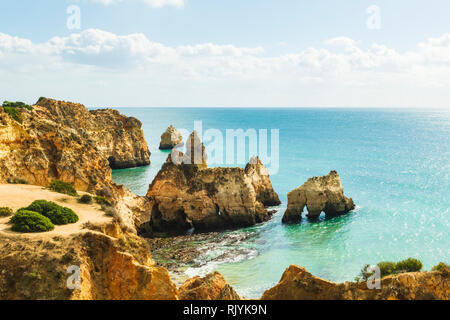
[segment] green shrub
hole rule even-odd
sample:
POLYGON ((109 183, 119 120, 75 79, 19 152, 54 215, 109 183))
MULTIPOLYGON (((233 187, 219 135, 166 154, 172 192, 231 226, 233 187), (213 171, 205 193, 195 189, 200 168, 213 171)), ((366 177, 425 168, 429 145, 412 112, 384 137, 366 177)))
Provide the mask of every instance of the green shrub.
POLYGON ((0 217, 6 217, 10 216, 14 213, 13 210, 7 207, 0 207, 0 217))
POLYGON ((95 196, 94 199, 98 204, 106 206, 112 206, 111 202, 104 197, 102 196, 95 196))
POLYGON ((450 266, 447 264, 443 262, 440 262, 440 263, 432 268, 432 271, 443 271, 449 269, 450 269, 450 266))
POLYGON ((77 192, 72 184, 58 180, 56 180, 48 184, 47 188, 51 190, 56 192, 65 194, 73 196, 77 196, 77 192))
POLYGON ((92 202, 92 197, 90 195, 84 194, 86 195, 82 195, 78 200, 79 203, 87 204, 91 204, 92 202))
MULTIPOLYGON (((377 265, 380 270, 380 276, 383 277, 393 274, 399 273, 410 272, 417 272, 421 270, 423 266, 419 260, 412 258, 408 258, 410 259, 403 260, 397 263, 387 261, 378 263, 377 265)), ((366 264, 361 270, 359 275, 354 279, 357 281, 367 281, 369 277, 373 275, 374 271, 370 272, 369 269, 370 265, 366 264)))
POLYGON ((421 270, 423 266, 422 262, 416 259, 412 258, 408 258, 397 263, 396 266, 396 270, 398 273, 405 272, 417 272, 421 270))
POLYGON ((50 219, 36 212, 25 210, 19 210, 11 219, 10 221, 13 225, 11 230, 18 232, 23 232, 27 233, 32 232, 43 232, 53 230, 54 226, 50 219))
POLYGON ((79 218, 73 210, 69 208, 60 206, 54 202, 43 200, 36 200, 31 204, 27 207, 20 210, 27 210, 37 212, 50 219, 53 224, 57 225, 61 225, 78 222, 79 218))
POLYGON ((12 184, 29 184, 29 183, 26 179, 15 177, 11 178, 9 178, 7 179, 7 183, 12 184))
POLYGON ((17 102, 4 101, 2 105, 5 109, 5 107, 12 108, 20 108, 30 110, 32 110, 32 107, 29 105, 22 102, 17 101, 17 102))
POLYGON ((18 122, 21 123, 23 120, 22 116, 19 110, 19 109, 11 107, 3 107, 4 111, 13 119, 18 122))
POLYGON ((380 268, 380 271, 381 277, 384 277, 388 275, 394 274, 396 271, 396 263, 387 261, 388 262, 381 262, 376 265, 380 268))
POLYGON ((359 276, 355 279, 358 283, 360 280, 367 281, 369 277, 371 277, 374 273, 374 271, 369 271, 369 268, 372 266, 368 264, 366 264, 361 270, 359 276))
POLYGON ((117 215, 117 213, 115 209, 111 207, 108 207, 102 206, 102 210, 105 212, 105 216, 110 217, 116 217, 117 215))
POLYGON ((6 113, 12 118, 17 121, 21 123, 23 119, 21 114, 20 109, 23 109, 32 110, 32 107, 22 102, 16 102, 4 101, 2 105, 3 108, 6 113))

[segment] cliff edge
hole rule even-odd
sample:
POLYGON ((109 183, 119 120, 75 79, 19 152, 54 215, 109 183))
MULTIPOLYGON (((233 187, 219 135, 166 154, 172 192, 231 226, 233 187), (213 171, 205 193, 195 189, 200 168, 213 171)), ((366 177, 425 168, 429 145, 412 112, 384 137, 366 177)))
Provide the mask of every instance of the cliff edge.
POLYGON ((72 183, 78 190, 94 192, 106 188, 112 183, 111 174, 111 169, 132 167, 150 164, 150 153, 141 128, 141 122, 137 119, 121 115, 118 111, 110 109, 91 111, 81 104, 54 100, 41 97, 31 110, 21 109, 20 121, 15 120, 0 108, 0 183, 17 180, 26 181, 31 184, 44 186, 50 182, 57 179, 72 183))

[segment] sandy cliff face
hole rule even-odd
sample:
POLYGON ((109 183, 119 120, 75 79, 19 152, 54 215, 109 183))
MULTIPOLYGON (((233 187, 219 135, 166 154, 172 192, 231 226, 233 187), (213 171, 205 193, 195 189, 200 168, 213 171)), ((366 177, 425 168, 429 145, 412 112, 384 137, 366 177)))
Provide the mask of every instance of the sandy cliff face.
POLYGON ((261 298, 263 300, 420 300, 427 299, 448 300, 450 297, 450 274, 449 270, 428 272, 405 273, 386 277, 381 280, 381 290, 368 289, 366 282, 358 283, 349 282, 336 284, 316 277, 312 275, 304 268, 292 264, 284 273, 279 283, 274 287, 266 291, 261 298))
MULTIPOLYGON (((186 155, 176 151, 170 155, 150 186, 147 195, 154 203, 152 211, 152 226, 155 231, 166 231, 171 232, 188 230, 193 227, 199 230, 208 230, 250 226, 270 219, 271 215, 264 206, 263 201, 268 204, 279 203, 278 197, 271 187, 269 176, 261 176, 267 171, 260 162, 247 166, 247 172, 240 168, 207 168, 205 160, 200 157, 194 164, 179 163, 180 159, 185 159, 186 155), (171 158, 175 155, 177 159, 176 162, 171 158)), ((194 153, 188 153, 188 158, 194 157, 194 153)), ((199 148, 202 154, 204 148, 199 148)))
POLYGON ((283 223, 290 223, 299 222, 305 205, 308 211, 308 217, 314 219, 318 217, 322 211, 327 215, 337 215, 346 213, 354 209, 355 206, 352 199, 344 196, 344 192, 339 175, 336 171, 331 171, 328 175, 320 177, 315 177, 311 178, 300 187, 289 192, 287 209, 283 217, 283 223))
POLYGON ((111 168, 121 168, 149 164, 150 155, 139 120, 126 117, 111 109, 91 111, 80 104, 41 98, 31 111, 22 110, 22 124, 9 117, 0 107, 0 182, 5 182, 9 179, 17 178, 26 179, 30 184, 44 185, 53 180, 58 179, 68 182, 73 183, 78 190, 91 191, 111 188, 111 168))
MULTIPOLYGON (((123 233, 118 225, 111 224, 107 226, 101 226, 98 231, 87 231, 65 237, 31 238, 13 236, 0 236, 0 299, 117 299, 126 300, 130 299, 151 300, 163 299, 169 300, 178 298, 177 288, 172 282, 166 269, 154 265, 144 241, 132 233, 123 233), (73 270, 68 274, 67 269, 71 266, 78 266, 80 270, 80 288, 72 289, 68 288, 67 283, 70 276, 74 275, 73 270)), ((73 280, 68 282, 74 284, 73 280)))

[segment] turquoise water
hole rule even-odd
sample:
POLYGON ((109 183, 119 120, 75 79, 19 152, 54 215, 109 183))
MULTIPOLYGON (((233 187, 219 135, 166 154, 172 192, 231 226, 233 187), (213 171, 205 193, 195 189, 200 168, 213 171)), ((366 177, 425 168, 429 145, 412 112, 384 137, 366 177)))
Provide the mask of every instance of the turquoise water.
POLYGON ((204 265, 187 270, 189 275, 202 274, 216 268, 243 295, 254 298, 277 282, 288 265, 297 264, 305 267, 315 275, 334 281, 353 280, 363 265, 376 263, 383 260, 398 260, 412 256, 421 259, 426 270, 441 261, 450 262, 449 210, 450 204, 450 112, 439 111, 397 110, 393 111, 344 109, 203 109, 121 108, 120 112, 140 119, 152 154, 150 167, 113 171, 113 179, 143 196, 168 153, 157 150, 161 133, 171 124, 178 128, 192 129, 195 120, 203 120, 203 129, 216 128, 225 133, 225 129, 280 129, 280 164, 278 173, 270 177, 274 187, 283 203, 272 220, 262 225, 229 233, 231 238, 247 233, 250 237, 236 242, 225 241, 215 247, 215 252, 209 252, 204 265), (303 219, 301 224, 290 226, 281 225, 281 219, 286 205, 288 192, 304 183, 309 177, 326 174, 333 169, 339 172, 346 194, 354 199, 358 209, 345 216, 313 222, 303 219), (233 253, 226 259, 214 259, 228 250, 233 253))

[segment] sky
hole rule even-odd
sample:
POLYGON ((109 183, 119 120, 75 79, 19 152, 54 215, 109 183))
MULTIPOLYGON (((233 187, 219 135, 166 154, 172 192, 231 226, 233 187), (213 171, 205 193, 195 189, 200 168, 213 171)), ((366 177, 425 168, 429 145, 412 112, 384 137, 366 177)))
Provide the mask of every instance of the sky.
POLYGON ((0 22, 0 99, 33 103, 41 96, 83 103, 90 107, 369 107, 392 108, 450 108, 450 2, 446 0, 345 0, 40 0, 6 0, 0 2, 1 17, 0 22))

